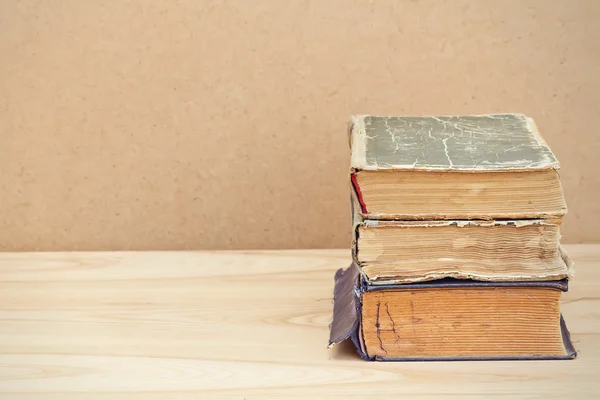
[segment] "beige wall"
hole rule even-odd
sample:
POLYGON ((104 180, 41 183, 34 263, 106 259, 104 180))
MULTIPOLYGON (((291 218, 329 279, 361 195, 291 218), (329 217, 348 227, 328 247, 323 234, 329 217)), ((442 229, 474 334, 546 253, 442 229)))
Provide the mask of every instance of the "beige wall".
POLYGON ((0 250, 349 247, 348 155, 345 124, 351 113, 400 114, 445 114, 519 111, 532 115, 562 163, 562 177, 570 210, 563 229, 565 242, 600 241, 600 181, 598 170, 600 111, 600 1, 585 1, 199 1, 145 0, 129 1, 0 1, 0 250))

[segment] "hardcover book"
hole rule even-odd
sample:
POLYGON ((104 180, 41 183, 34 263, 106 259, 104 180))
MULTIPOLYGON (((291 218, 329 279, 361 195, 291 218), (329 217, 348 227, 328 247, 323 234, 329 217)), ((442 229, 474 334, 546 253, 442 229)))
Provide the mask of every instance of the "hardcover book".
POLYGON ((483 281, 558 280, 572 277, 572 262, 560 245, 559 219, 487 220, 371 220, 363 218, 353 207, 352 252, 353 260, 372 284, 400 284, 445 278, 470 279, 483 281))
POLYGON ((334 314, 330 330, 329 346, 350 338, 361 356, 367 360, 390 361, 467 360, 519 360, 568 359, 577 357, 571 342, 570 336, 560 312, 560 294, 567 289, 567 280, 520 282, 479 282, 468 280, 446 279, 424 283, 402 285, 376 286, 370 285, 359 273, 358 268, 353 265, 346 270, 339 269, 335 277, 334 302, 334 314))
POLYGON ((416 117, 353 116, 349 129, 351 152, 351 183, 359 204, 358 212, 366 219, 431 220, 561 218, 567 211, 558 174, 559 163, 539 133, 533 120, 521 114, 498 114, 500 115, 416 117))

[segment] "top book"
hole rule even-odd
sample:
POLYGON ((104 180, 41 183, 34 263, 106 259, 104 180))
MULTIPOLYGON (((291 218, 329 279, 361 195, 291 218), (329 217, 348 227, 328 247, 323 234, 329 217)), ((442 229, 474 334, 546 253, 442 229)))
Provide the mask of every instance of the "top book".
POLYGON ((413 117, 353 116, 350 127, 351 163, 351 181, 360 207, 359 212, 364 218, 377 219, 485 219, 508 218, 559 218, 567 211, 558 174, 559 163, 539 133, 533 120, 521 114, 497 114, 499 115, 413 117))
POLYGON ((406 117, 363 116, 353 116, 351 126, 352 168, 359 170, 409 170, 478 172, 499 171, 533 170, 559 167, 559 163, 540 135, 533 120, 521 114, 499 114, 501 115, 406 117))

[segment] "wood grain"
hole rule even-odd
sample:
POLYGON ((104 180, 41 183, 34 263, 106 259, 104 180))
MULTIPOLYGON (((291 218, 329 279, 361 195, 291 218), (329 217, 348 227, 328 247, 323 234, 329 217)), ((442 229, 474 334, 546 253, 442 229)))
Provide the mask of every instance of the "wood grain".
POLYGON ((600 297, 600 245, 575 245, 567 247, 576 262, 577 274, 561 306, 580 355, 575 361, 539 362, 368 363, 358 358, 351 346, 345 343, 327 351, 328 326, 332 308, 333 271, 348 264, 350 257, 348 250, 314 251, 71 253, 0 253, 0 399, 159 399, 352 398, 406 396, 425 398, 447 395, 451 398, 481 397, 558 398, 594 398, 600 387, 600 297))

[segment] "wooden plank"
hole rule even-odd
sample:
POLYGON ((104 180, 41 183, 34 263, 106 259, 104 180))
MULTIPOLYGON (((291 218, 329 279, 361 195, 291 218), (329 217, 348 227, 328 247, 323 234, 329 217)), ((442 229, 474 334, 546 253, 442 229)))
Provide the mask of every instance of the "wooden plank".
POLYGON ((290 398, 362 398, 376 396, 408 395, 423 398, 446 394, 450 397, 593 398, 600 387, 600 269, 600 245, 574 245, 566 247, 576 262, 576 274, 562 307, 580 357, 573 361, 533 362, 369 363, 358 358, 350 345, 345 344, 326 350, 330 317, 334 270, 349 264, 349 250, 218 252, 49 253, 0 253, 0 399, 107 399, 290 398))

